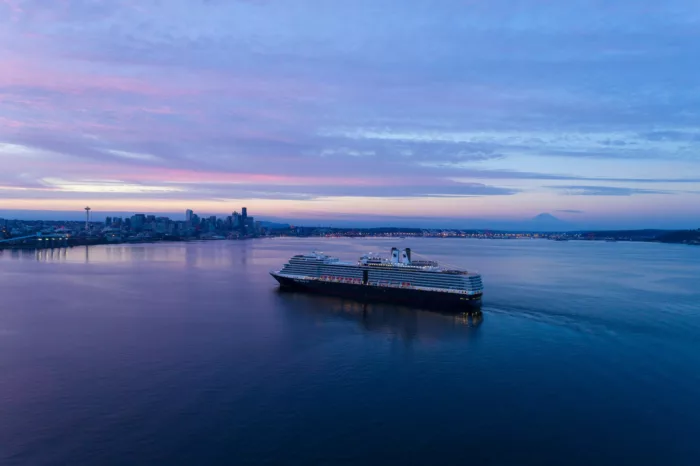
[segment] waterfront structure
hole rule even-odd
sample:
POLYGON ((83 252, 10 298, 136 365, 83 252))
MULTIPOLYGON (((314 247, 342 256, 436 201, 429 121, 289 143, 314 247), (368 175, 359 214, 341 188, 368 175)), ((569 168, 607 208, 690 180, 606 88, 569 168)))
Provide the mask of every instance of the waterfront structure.
POLYGON ((88 231, 89 229, 90 214, 91 208, 89 207, 85 207, 84 209, 86 213, 86 217, 85 230, 88 231))
POLYGON ((357 262, 342 262, 337 258, 314 252, 310 254, 293 256, 280 270, 270 272, 283 288, 368 301, 391 302, 428 308, 439 308, 445 310, 462 311, 480 307, 483 290, 482 280, 480 274, 456 268, 441 267, 436 261, 412 260, 410 249, 402 249, 392 248, 390 258, 386 259, 370 254, 362 256, 357 262))
POLYGON ((8 238, 4 239, 0 236, 0 250, 8 248, 13 249, 49 249, 67 247, 68 245, 68 236, 64 234, 47 234, 35 233, 35 234, 24 236, 8 238))

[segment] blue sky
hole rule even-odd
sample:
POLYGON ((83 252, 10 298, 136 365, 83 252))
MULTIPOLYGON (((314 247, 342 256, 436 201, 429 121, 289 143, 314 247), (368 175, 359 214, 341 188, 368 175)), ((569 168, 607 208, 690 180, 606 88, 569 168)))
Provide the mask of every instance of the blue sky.
POLYGON ((261 217, 320 219, 431 217, 444 222, 513 221, 549 212, 569 222, 592 227, 698 227, 700 210, 700 77, 696 70, 700 43, 700 5, 690 1, 419 1, 290 1, 260 0, 76 1, 0 0, 0 210, 80 210, 87 203, 96 211, 175 211, 229 212, 244 204, 261 217))

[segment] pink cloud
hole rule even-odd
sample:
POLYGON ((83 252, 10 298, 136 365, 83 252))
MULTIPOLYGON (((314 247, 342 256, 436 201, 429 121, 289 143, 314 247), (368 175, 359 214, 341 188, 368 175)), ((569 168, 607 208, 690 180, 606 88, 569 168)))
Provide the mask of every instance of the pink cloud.
POLYGON ((19 60, 3 60, 3 72, 0 76, 0 86, 7 87, 33 88, 38 90, 59 92, 65 94, 81 95, 93 91, 111 91, 150 96, 174 96, 191 95, 197 93, 192 90, 174 88, 163 83, 155 84, 148 81, 148 80, 85 72, 81 73, 74 69, 69 72, 65 72, 55 67, 48 67, 35 61, 19 60))
POLYGON ((244 186, 266 185, 291 186, 412 186, 429 186, 445 184, 456 184, 439 178, 411 176, 387 178, 380 173, 360 177, 316 175, 293 175, 252 172, 196 170, 172 168, 157 166, 133 166, 130 159, 122 163, 111 161, 97 163, 67 159, 63 157, 42 157, 40 165, 35 159, 27 159, 20 170, 36 180, 47 177, 58 177, 73 181, 86 180, 116 180, 128 183, 191 185, 196 189, 216 184, 227 184, 244 186))
POLYGON ((13 57, 3 60, 3 71, 0 75, 0 101, 7 105, 1 115, 23 124, 8 125, 5 129, 22 127, 76 133, 100 130, 114 141, 131 141, 143 138, 171 140, 174 133, 180 141, 200 141, 204 139, 239 138, 292 144, 297 139, 282 134, 277 130, 260 130, 262 122, 285 128, 296 128, 292 133, 298 134, 300 129, 313 129, 314 112, 301 112, 287 104, 288 99, 318 94, 318 88, 310 83, 300 83, 284 78, 269 80, 211 72, 199 73, 195 76, 186 70, 173 76, 170 70, 151 68, 140 77, 121 76, 109 73, 110 67, 96 67, 89 63, 77 62, 69 69, 69 62, 61 61, 54 67, 51 61, 13 57))
POLYGON ((220 172, 187 170, 149 167, 149 168, 140 169, 136 172, 132 171, 125 172, 120 175, 110 170, 115 176, 119 176, 130 181, 147 182, 160 182, 198 184, 216 183, 255 184, 265 183, 290 186, 325 185, 342 185, 346 186, 365 185, 379 185, 387 181, 376 178, 356 178, 317 176, 300 176, 278 175, 258 173, 220 172))
POLYGON ((26 128, 32 126, 23 121, 10 119, 0 116, 0 126, 8 128, 17 129, 26 128))
POLYGON ((24 11, 21 6, 21 0, 0 0, 0 6, 4 6, 12 12, 13 14, 18 15, 22 13, 24 11))

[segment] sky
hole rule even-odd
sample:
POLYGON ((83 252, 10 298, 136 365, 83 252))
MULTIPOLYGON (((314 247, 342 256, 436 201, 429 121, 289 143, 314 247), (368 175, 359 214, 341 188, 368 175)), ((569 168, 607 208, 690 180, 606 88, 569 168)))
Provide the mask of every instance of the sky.
POLYGON ((422 218, 455 225, 528 219, 545 212, 578 226, 603 227, 700 228, 700 4, 694 0, 649 1, 547 0, 355 0, 351 2, 320 0, 0 0, 0 211, 81 211, 86 204, 98 212, 172 212, 182 216, 186 208, 209 213, 229 213, 243 206, 260 218, 394 222, 422 218))

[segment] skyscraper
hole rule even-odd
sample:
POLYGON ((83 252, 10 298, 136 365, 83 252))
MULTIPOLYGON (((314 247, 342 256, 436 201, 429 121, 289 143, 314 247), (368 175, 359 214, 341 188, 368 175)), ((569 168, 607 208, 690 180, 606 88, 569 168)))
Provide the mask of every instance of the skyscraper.
POLYGON ((245 225, 247 234, 248 233, 255 233, 255 222, 254 217, 248 217, 247 216, 245 225))
POLYGON ((141 231, 144 227, 146 219, 146 216, 143 214, 136 214, 131 217, 131 219, 130 226, 133 231, 141 231))
POLYGON ((187 209, 185 215, 185 219, 187 222, 191 222, 194 214, 193 210, 187 209))

